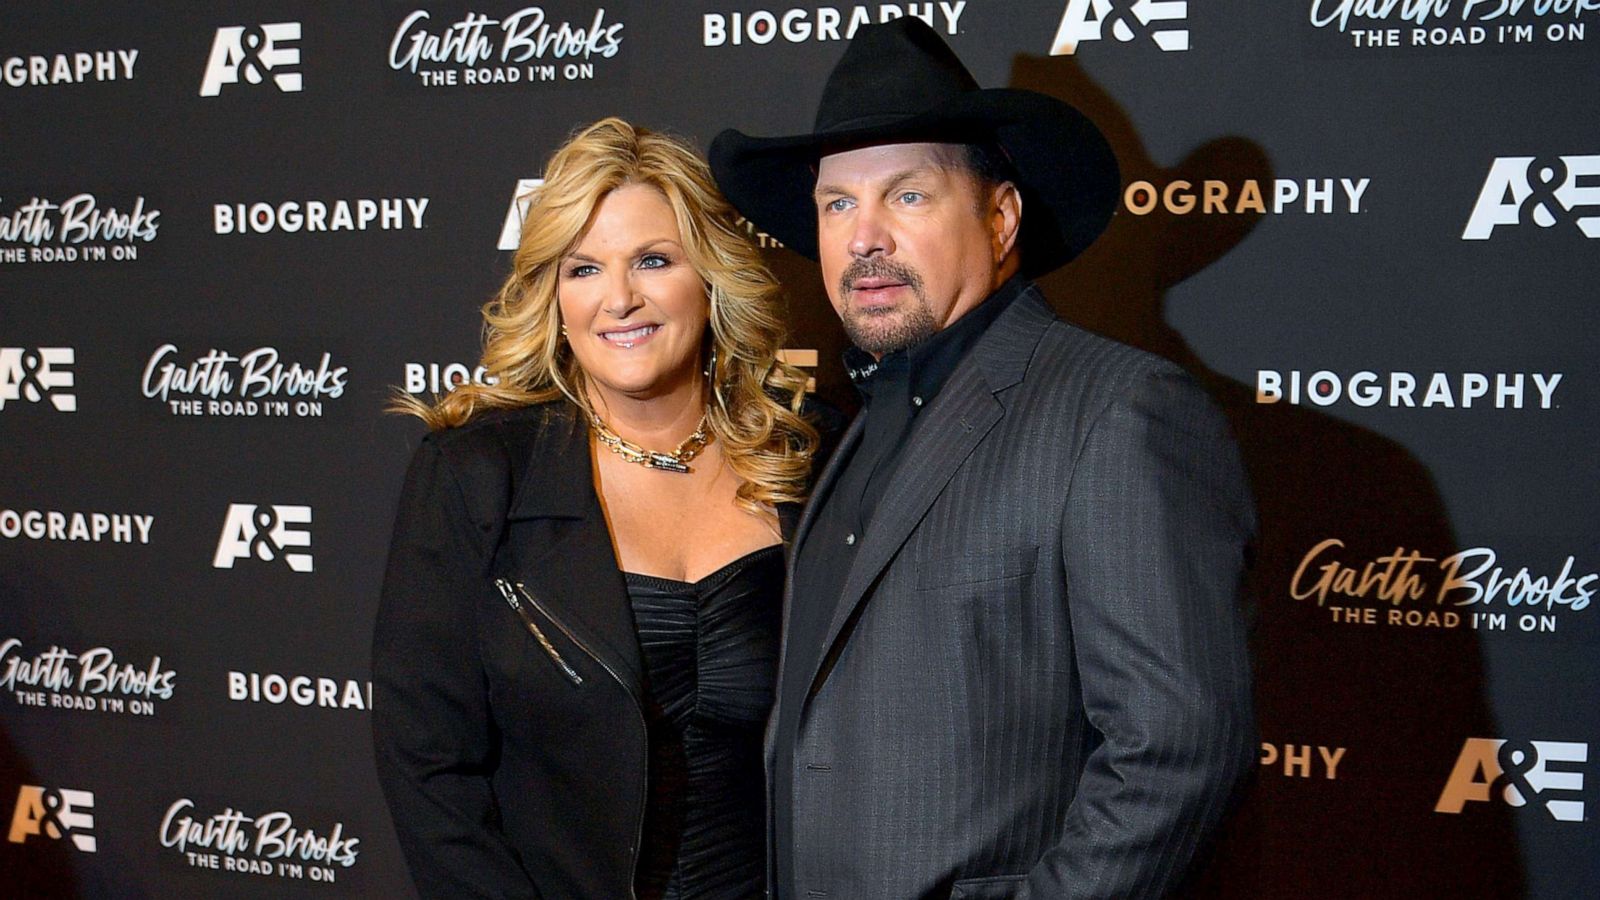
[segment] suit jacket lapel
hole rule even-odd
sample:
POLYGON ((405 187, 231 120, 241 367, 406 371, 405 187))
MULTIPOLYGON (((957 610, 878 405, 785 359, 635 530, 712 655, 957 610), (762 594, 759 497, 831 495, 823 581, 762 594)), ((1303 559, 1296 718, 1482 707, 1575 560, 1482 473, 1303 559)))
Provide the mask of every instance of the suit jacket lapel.
MULTIPOLYGON (((848 639, 850 626, 861 606, 868 601, 873 585, 962 464, 1006 412, 998 394, 1021 381, 1036 344, 1054 316, 1036 289, 1031 287, 998 318, 959 365, 930 407, 920 416, 862 540, 826 634, 808 695, 815 693, 828 674, 835 644, 848 639)), ((860 432, 864 417, 858 417, 850 433, 860 432)), ((836 479, 838 466, 829 465, 829 474, 836 479)))
POLYGON ((513 451, 527 453, 527 464, 509 511, 505 547, 511 552, 512 582, 521 581, 551 617, 573 632, 587 650, 615 671, 637 698, 643 695, 643 664, 631 608, 608 529, 593 482, 591 452, 587 429, 572 415, 563 412, 549 415, 529 445, 513 451))

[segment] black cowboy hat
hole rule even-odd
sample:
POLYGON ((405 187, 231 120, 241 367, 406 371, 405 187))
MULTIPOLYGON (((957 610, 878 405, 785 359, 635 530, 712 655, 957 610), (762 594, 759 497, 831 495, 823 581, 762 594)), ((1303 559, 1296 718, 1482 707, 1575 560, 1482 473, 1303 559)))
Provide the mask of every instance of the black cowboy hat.
POLYGON ((1030 90, 982 89, 937 32, 914 16, 861 27, 827 80, 812 134, 758 139, 729 128, 714 138, 708 157, 717 182, 733 205, 759 228, 808 258, 817 259, 816 212, 812 197, 816 162, 824 155, 860 146, 905 141, 997 144, 1013 170, 1023 198, 1023 225, 1020 237, 1022 272, 1032 277, 1051 271, 1083 252, 1105 228, 1118 202, 1120 183, 1116 159, 1105 137, 1085 115, 1063 101, 1030 90))

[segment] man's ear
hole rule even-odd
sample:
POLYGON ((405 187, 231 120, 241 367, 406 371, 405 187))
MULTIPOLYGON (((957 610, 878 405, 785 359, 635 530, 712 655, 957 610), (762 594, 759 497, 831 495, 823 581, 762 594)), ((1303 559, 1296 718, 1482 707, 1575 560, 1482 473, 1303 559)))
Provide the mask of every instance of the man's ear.
POLYGON ((998 267, 1015 251, 1020 229, 1022 210, 1022 198, 1016 185, 1010 182, 1004 182, 991 188, 988 207, 994 260, 998 267))

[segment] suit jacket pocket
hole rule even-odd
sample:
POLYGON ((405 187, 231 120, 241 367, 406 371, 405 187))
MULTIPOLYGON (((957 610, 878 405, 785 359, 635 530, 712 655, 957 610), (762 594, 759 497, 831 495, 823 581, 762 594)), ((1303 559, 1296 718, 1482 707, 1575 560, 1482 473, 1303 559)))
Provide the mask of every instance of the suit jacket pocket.
POLYGON ((1005 547, 989 552, 964 552, 930 561, 919 567, 916 577, 917 590, 931 590, 969 584, 976 584, 1029 575, 1036 570, 1038 555, 1038 546, 1005 547))
POLYGON ((1027 875, 1015 875, 964 879, 953 882, 950 900, 1003 900, 1013 897, 1015 893, 1027 879, 1027 875))

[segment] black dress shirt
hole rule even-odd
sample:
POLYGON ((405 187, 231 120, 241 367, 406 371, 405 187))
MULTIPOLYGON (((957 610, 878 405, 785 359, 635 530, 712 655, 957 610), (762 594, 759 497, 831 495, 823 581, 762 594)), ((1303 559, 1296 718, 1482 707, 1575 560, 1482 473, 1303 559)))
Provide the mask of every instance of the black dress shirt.
MULTIPOLYGON (((878 360, 854 346, 843 355, 847 370, 863 401, 864 431, 828 493, 816 500, 820 505, 797 559, 775 737, 774 786, 776 810, 791 810, 795 763, 794 752, 804 702, 818 667, 818 656, 857 550, 896 468, 904 462, 901 454, 918 419, 963 358, 991 324, 1030 283, 1018 275, 1008 280, 980 305, 924 341, 905 350, 892 352, 878 360)), ((805 900, 795 896, 792 873, 793 824, 789 816, 777 815, 774 822, 779 900, 805 900)))

